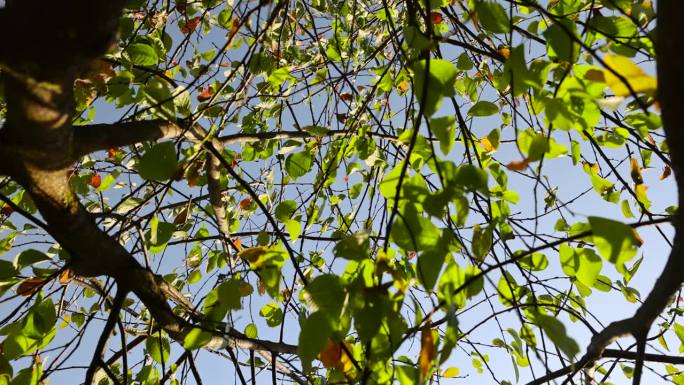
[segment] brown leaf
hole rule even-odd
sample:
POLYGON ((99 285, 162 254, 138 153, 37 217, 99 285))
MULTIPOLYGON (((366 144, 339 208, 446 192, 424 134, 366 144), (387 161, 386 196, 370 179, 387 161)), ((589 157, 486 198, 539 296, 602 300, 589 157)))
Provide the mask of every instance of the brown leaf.
POLYGON ((13 207, 12 207, 8 205, 4 205, 0 210, 0 213, 7 217, 11 215, 14 211, 13 207))
POLYGON ((186 207, 175 217, 174 222, 174 224, 179 225, 186 223, 188 215, 189 209, 188 211, 188 207, 186 207))
POLYGON ((340 94, 340 99, 344 101, 351 101, 353 98, 352 94, 347 92, 345 92, 340 94))
POLYGON ((243 210, 248 210, 251 206, 252 202, 252 198, 248 197, 243 199, 239 202, 239 208, 243 210))
POLYGON ((30 277, 21 282, 16 289, 16 294, 23 296, 29 296, 38 290, 39 290, 45 281, 44 279, 36 277, 30 277))
POLYGON ((188 34, 194 31, 201 22, 201 18, 199 17, 195 17, 186 21, 184 25, 180 28, 181 32, 185 34, 188 34))
POLYGON ((107 150, 107 154, 108 158, 115 158, 117 154, 118 154, 120 150, 116 147, 112 147, 107 150))
POLYGON ((518 161, 512 161, 506 165, 506 169, 507 168, 512 171, 521 171, 525 170, 528 166, 530 161, 526 158, 518 161))
POLYGON ((671 167, 666 165, 663 170, 663 172, 660 177, 660 180, 663 180, 667 178, 671 175, 671 167))

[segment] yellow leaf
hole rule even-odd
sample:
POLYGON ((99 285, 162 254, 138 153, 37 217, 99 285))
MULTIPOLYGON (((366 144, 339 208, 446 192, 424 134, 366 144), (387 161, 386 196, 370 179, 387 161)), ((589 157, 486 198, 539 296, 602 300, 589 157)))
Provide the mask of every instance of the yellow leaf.
POLYGON ((644 184, 638 184, 635 186, 635 190, 636 196, 639 202, 647 209, 649 209, 651 205, 651 203, 647 195, 647 193, 648 187, 644 184))
POLYGON ((493 152, 495 149, 489 138, 485 137, 481 139, 480 138, 480 143, 486 152, 493 152))
POLYGON ((657 83, 656 78, 645 73, 641 68, 626 57, 619 55, 615 55, 609 54, 604 59, 605 62, 614 72, 607 69, 604 72, 605 81, 608 87, 618 96, 627 96, 631 95, 630 89, 625 83, 626 81, 635 93, 654 93, 657 88, 657 83), (615 73, 616 73, 625 79, 620 79, 615 73))
POLYGON ((424 328, 421 332, 421 348, 419 357, 420 383, 424 384, 428 374, 431 367, 432 362, 434 358, 434 349, 435 351, 434 339, 431 328, 424 328))
POLYGON ((442 377, 447 378, 452 378, 457 376, 460 374, 460 370, 456 367, 450 367, 446 369, 442 375, 442 377))

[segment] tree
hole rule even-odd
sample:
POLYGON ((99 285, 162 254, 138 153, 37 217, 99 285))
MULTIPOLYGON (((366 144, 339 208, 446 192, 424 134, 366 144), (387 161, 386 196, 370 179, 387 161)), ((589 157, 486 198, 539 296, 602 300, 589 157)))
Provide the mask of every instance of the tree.
POLYGON ((684 39, 677 18, 684 13, 683 2, 639 0, 508 0, 306 1, 132 0, 44 2, 9 0, 0 8, 0 176, 1 225, 0 296, 2 301, 0 383, 192 384, 226 382, 213 362, 236 383, 375 383, 426 384, 466 375, 497 384, 622 381, 616 366, 636 384, 647 377, 684 384, 674 344, 684 343, 679 292, 684 276, 680 194, 684 177, 681 55, 684 39), (642 299, 632 277, 659 264, 657 256, 640 251, 654 243, 667 242, 667 262, 647 295, 642 299), (624 319, 600 312, 605 300, 634 314, 624 319))

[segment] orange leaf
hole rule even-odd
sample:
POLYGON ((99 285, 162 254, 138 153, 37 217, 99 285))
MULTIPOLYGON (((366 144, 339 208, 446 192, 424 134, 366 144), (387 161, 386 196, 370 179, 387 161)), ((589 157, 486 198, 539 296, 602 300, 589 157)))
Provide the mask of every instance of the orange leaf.
POLYGON ((513 171, 521 171, 525 170, 528 166, 529 165, 529 161, 526 157, 525 159, 517 161, 512 161, 506 165, 506 168, 513 171))
POLYGON ((241 250, 243 249, 241 243, 241 239, 239 238, 237 238, 233 240, 233 244, 237 250, 241 250))
POLYGON ((73 271, 72 270, 67 268, 62 271, 59 276, 59 280, 60 284, 66 285, 70 282, 74 275, 73 271))
POLYGON ((180 29, 182 33, 187 34, 188 34, 194 31, 201 22, 201 18, 199 17, 195 17, 186 21, 184 25, 180 29))
POLYGON ((101 184, 102 179, 100 175, 98 174, 93 174, 90 179, 89 184, 94 188, 98 188, 101 184))
POLYGON ((107 149, 107 156, 110 158, 114 158, 118 154, 120 150, 118 148, 114 147, 107 149))
POLYGON ((319 357, 320 360, 326 368, 337 368, 341 364, 342 352, 341 343, 337 342, 334 342, 328 338, 325 348, 320 352, 319 357))
POLYGON ((398 86, 398 88, 401 94, 405 94, 407 92, 408 88, 408 84, 407 80, 403 80, 398 86))
POLYGON ((508 59, 510 56, 510 48, 503 46, 498 49, 499 54, 506 59, 508 59))
POLYGON ((666 165, 663 170, 663 172, 661 176, 660 175, 660 180, 664 180, 665 179, 671 175, 671 169, 670 167, 666 165))
POLYGON ((16 290, 16 294, 23 296, 30 296, 35 292, 40 289, 40 288, 44 282, 44 279, 36 277, 30 277, 21 282, 18 286, 16 290))
POLYGON ((202 88, 197 96, 198 101, 203 102, 208 100, 212 98, 212 97, 215 93, 212 87, 210 86, 205 87, 207 88, 202 88))
POLYGON ((431 12, 431 20, 433 24, 441 24, 443 21, 443 17, 441 13, 436 11, 432 11, 434 12, 431 12))
POLYGON ((435 350, 434 339, 431 328, 424 328, 421 332, 421 346, 419 358, 419 364, 420 376, 421 380, 420 383, 425 383, 428 374, 435 356, 435 350))

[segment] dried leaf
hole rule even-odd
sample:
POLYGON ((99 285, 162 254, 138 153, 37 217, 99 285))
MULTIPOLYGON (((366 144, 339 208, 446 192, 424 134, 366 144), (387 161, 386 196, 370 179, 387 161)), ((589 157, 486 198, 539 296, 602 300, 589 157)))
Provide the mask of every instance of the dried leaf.
POLYGON ((248 210, 251 206, 252 202, 252 198, 248 197, 243 199, 239 202, 239 208, 243 210, 248 210))
POLYGON ((185 23, 180 29, 183 34, 188 34, 194 31, 201 22, 201 18, 199 17, 195 17, 186 21, 185 23))
POLYGON ((658 179, 663 180, 667 178, 671 175, 671 169, 670 167, 666 165, 663 170, 663 172, 660 177, 660 178, 658 179))
POLYGON ((40 289, 45 281, 44 279, 36 277, 30 277, 21 282, 16 289, 16 294, 23 296, 30 296, 35 292, 40 289))

